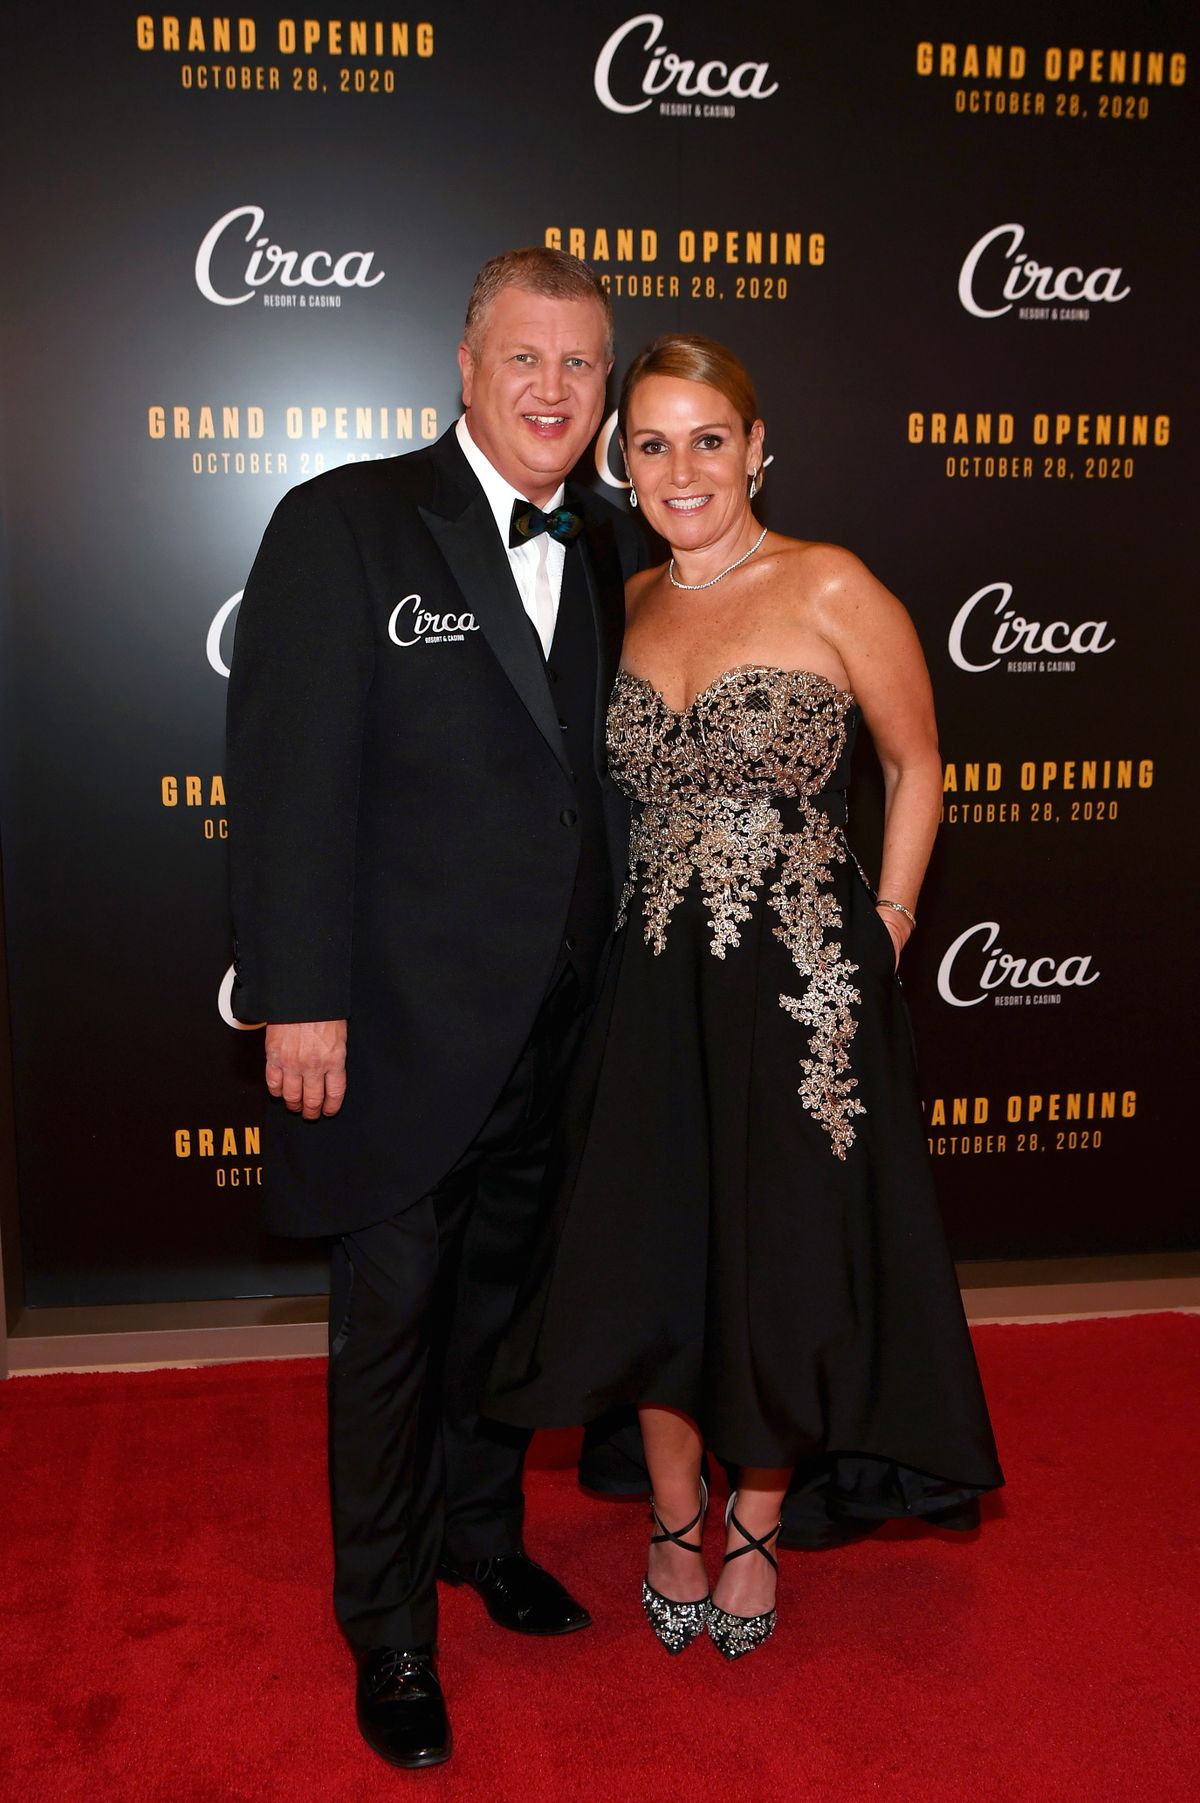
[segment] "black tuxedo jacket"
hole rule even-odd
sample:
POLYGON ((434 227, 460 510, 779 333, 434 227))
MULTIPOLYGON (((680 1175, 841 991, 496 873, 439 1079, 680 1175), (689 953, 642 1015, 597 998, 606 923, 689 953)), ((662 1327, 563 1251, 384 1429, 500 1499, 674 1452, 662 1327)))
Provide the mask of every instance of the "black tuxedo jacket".
MULTIPOLYGON (((580 850, 573 784, 547 674, 487 501, 451 430, 435 446, 393 459, 338 468, 287 493, 267 529, 240 607, 229 689, 227 766, 236 978, 232 1008, 242 1022, 348 1019, 348 1091, 340 1114, 311 1123, 270 1104, 264 1144, 268 1225, 290 1234, 346 1233, 395 1213, 430 1190, 454 1165, 483 1123, 526 1039, 558 958, 580 850)), ((603 721, 623 639, 623 579, 646 560, 634 523, 588 491, 569 488, 568 501, 586 520, 579 541, 593 612, 598 652, 594 744, 615 874, 624 864, 625 810, 605 771, 603 721)))

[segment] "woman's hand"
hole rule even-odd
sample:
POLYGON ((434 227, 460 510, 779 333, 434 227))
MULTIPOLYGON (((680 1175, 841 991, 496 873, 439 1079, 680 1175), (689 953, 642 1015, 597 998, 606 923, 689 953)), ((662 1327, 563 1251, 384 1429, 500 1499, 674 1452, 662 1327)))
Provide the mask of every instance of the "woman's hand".
POLYGON ((895 967, 898 968, 901 953, 914 928, 908 920, 894 909, 884 906, 880 906, 875 910, 892 938, 895 954, 895 967))

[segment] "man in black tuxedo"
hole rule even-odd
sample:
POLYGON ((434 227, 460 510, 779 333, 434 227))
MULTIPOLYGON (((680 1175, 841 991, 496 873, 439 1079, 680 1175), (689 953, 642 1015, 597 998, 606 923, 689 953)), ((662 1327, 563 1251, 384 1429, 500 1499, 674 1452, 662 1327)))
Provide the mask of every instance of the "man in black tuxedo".
POLYGON ((334 1236, 330 1324, 330 1467, 337 1617, 359 1658, 358 1721, 368 1744, 396 1765, 432 1765, 449 1757, 450 1732, 435 1667, 436 1576, 475 1586, 496 1621, 524 1633, 561 1634, 589 1625, 588 1613, 522 1551, 524 1437, 480 1421, 476 1403, 510 1313, 532 1233, 553 1108, 611 931, 626 823, 605 769, 604 716, 623 636, 623 579, 644 561, 634 526, 600 498, 563 483, 598 429, 612 356, 610 301, 588 266, 558 252, 533 248, 492 259, 474 284, 460 357, 466 416, 435 445, 395 459, 335 469, 285 495, 267 530, 241 604, 229 691, 228 780, 238 1019, 266 1022, 267 1133, 268 1224, 282 1233, 334 1236))

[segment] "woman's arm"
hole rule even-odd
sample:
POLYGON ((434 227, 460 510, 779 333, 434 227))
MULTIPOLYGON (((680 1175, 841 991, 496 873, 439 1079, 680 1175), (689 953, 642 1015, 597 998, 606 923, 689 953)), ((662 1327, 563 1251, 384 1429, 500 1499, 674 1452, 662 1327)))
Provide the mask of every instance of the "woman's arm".
MULTIPOLYGON (((916 906, 937 829, 941 809, 942 775, 930 678, 916 633, 906 609, 852 554, 836 547, 822 547, 816 595, 817 626, 842 659, 882 766, 885 785, 884 839, 879 895, 917 914, 916 906)), ((914 927, 904 914, 882 905, 878 911, 895 942, 897 957, 914 927)))

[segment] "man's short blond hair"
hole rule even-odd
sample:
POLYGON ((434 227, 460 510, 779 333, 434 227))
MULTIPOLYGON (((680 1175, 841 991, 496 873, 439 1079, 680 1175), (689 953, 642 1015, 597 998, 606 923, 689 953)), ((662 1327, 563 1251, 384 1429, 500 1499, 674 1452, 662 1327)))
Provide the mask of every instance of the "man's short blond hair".
POLYGON ((592 299, 601 309, 605 323, 607 355, 613 356, 613 315, 610 297, 591 265, 565 252, 536 245, 508 251, 490 259, 475 278, 468 304, 463 337, 472 356, 477 359, 489 312, 499 294, 507 287, 517 287, 535 294, 564 299, 592 299))

